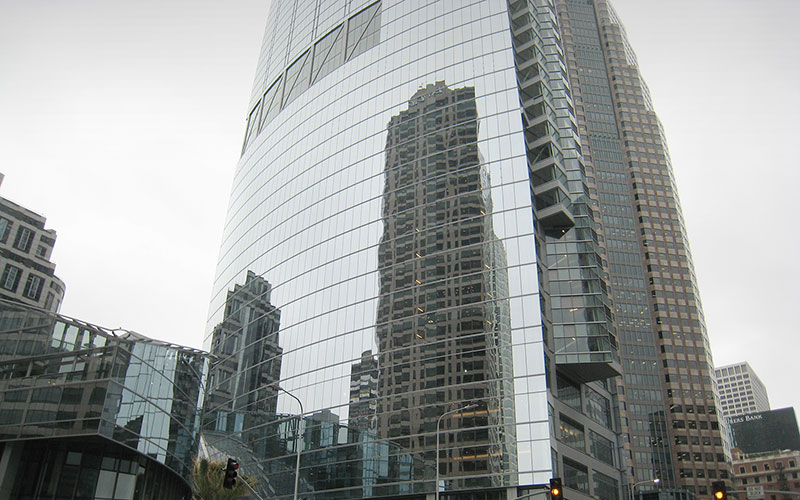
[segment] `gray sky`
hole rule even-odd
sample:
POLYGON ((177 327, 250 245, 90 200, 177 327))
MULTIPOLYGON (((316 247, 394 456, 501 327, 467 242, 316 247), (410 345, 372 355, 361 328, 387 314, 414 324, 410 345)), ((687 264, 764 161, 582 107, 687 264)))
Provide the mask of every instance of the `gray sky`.
MULTIPOLYGON (((181 344, 200 347, 232 175, 241 148, 247 105, 268 8, 268 0, 213 1, 209 0, 0 0, 0 172, 7 174, 0 194, 46 216, 59 235, 53 259, 68 288, 62 313, 108 327, 122 327, 181 344)), ((773 408, 793 406, 800 412, 800 393, 791 375, 800 348, 800 329, 791 312, 800 308, 798 246, 797 202, 800 177, 795 150, 800 112, 800 29, 800 2, 793 0, 616 0, 616 4, 666 130, 690 238, 716 365, 748 360, 768 387, 773 408)))

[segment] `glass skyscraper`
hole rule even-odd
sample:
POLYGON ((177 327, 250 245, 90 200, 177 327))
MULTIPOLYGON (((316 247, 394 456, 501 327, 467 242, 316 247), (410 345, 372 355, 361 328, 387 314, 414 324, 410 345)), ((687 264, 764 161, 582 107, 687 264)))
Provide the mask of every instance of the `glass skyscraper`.
MULTIPOLYGON (((716 425, 712 387, 706 389, 699 358, 671 339, 680 329, 654 328, 675 320, 705 339, 698 304, 689 312, 687 290, 662 287, 652 267, 664 235, 646 232, 633 205, 646 205, 643 163, 628 153, 640 142, 659 177, 670 172, 654 114, 635 98, 642 95, 635 65, 626 66, 630 97, 616 113, 612 79, 621 33, 605 2, 573 1, 296 0, 272 3, 251 99, 241 160, 236 168, 210 310, 205 344, 214 357, 205 404, 204 432, 211 448, 236 457, 265 494, 288 498, 293 495, 295 459, 300 456, 299 492, 306 498, 426 497, 437 489, 450 498, 517 498, 560 476, 571 498, 620 499, 634 483, 661 477, 666 491, 704 494, 701 478, 721 477, 726 460, 690 477, 677 471, 684 450, 674 438, 676 397, 696 426, 704 425, 713 447, 716 425), (629 107, 653 123, 648 136, 619 122, 629 107)), ((665 215, 678 213, 673 190, 653 197, 654 208, 663 200, 665 215)), ((683 233, 674 229, 669 240, 674 250, 683 233)), ((688 252, 676 250, 676 259, 688 266, 688 252)))

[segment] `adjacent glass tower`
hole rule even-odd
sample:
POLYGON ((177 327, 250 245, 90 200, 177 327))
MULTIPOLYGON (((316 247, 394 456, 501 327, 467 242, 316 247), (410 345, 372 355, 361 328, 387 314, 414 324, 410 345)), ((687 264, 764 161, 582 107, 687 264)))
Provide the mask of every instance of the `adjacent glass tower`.
MULTIPOLYGON (((426 497, 438 489, 451 498, 515 498, 559 475, 573 498, 620 499, 634 474, 644 478, 632 463, 617 337, 617 325, 603 225, 606 221, 595 187, 595 174, 584 157, 584 108, 572 100, 571 60, 557 15, 560 6, 549 0, 476 2, 301 0, 273 3, 256 76, 241 159, 236 170, 210 310, 206 345, 218 359, 211 367, 203 421, 208 448, 238 458, 245 473, 256 475, 263 494, 289 498, 293 493, 295 459, 300 455, 299 491, 306 498, 426 497)), ((670 420, 662 393, 655 414, 662 431, 670 420)))

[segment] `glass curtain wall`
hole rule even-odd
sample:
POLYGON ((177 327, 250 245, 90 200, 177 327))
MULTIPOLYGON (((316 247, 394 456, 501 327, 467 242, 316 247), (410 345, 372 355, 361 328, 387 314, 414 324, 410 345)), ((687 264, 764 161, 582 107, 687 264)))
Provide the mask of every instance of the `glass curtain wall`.
POLYGON ((499 491, 506 486, 547 482, 552 473, 532 194, 507 2, 384 1, 373 2, 273 2, 251 106, 243 154, 236 171, 210 311, 206 345, 219 360, 212 366, 205 425, 210 448, 235 451, 243 466, 292 475, 265 474, 265 492, 291 497, 294 460, 301 453, 300 493, 357 497, 432 493, 437 471, 444 491, 481 490, 499 491), (268 307, 264 295, 236 293, 257 279, 269 284, 268 307), (250 336, 259 320, 273 329, 250 336), (263 410, 251 413, 236 401, 247 401, 263 410))

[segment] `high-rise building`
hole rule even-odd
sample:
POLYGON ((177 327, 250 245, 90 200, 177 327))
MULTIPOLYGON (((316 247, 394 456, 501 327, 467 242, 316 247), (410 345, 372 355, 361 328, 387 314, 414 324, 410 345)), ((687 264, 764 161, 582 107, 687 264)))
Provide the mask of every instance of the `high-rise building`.
POLYGON ((624 377, 630 447, 629 470, 638 482, 658 476, 663 487, 684 489, 701 496, 709 495, 710 482, 729 477, 729 459, 724 448, 713 384, 713 364, 684 223, 664 134, 622 25, 612 6, 605 0, 555 0, 567 64, 592 203, 596 209, 613 298, 624 377))
POLYGON ((64 282, 55 275, 55 265, 50 259, 56 239, 56 231, 45 228, 46 218, 7 199, 0 197, 0 274, 0 297, 54 312, 58 311, 62 302, 65 289, 64 282))
MULTIPOLYGON (((210 310, 206 343, 213 352, 215 326, 225 321, 229 291, 254 273, 272 284, 270 303, 280 311, 280 370, 275 411, 250 424, 239 418, 225 389, 236 372, 210 382, 209 392, 229 399, 233 421, 243 421, 235 448, 251 468, 290 473, 299 453, 301 496, 422 497, 438 489, 451 498, 512 498, 535 491, 554 476, 562 478, 570 498, 612 500, 652 490, 653 479, 661 479, 662 493, 677 497, 708 496, 710 482, 729 476, 716 415, 708 345, 663 134, 618 21, 607 3, 570 0, 443 2, 433 0, 289 1, 272 3, 252 94, 241 160, 236 170, 210 310), (336 415, 337 421, 320 424, 318 415, 336 415)), ((219 366, 229 365, 249 347, 246 341, 220 357, 219 366)), ((269 482, 270 494, 289 498, 291 482, 269 482)))
POLYGON ((723 417, 728 418, 751 413, 764 412, 770 410, 770 406, 766 387, 747 362, 743 362, 715 368, 715 376, 720 402, 720 410, 723 417))

